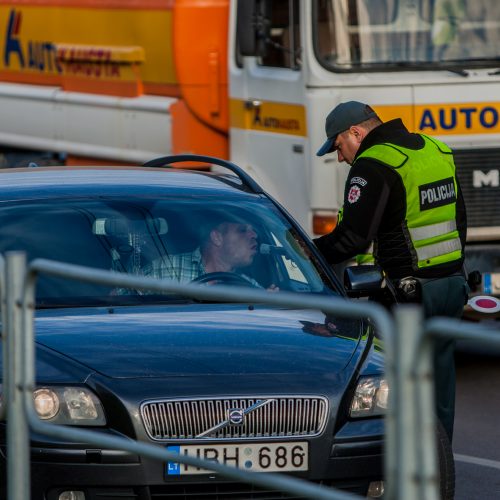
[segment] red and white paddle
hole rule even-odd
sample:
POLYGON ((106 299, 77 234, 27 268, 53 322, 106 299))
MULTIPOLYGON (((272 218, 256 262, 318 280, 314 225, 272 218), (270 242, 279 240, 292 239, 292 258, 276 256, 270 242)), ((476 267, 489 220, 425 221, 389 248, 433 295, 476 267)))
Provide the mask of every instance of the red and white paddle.
POLYGON ((469 299, 468 304, 473 310, 484 313, 496 313, 500 311, 500 301, 498 298, 491 296, 476 296, 469 299))

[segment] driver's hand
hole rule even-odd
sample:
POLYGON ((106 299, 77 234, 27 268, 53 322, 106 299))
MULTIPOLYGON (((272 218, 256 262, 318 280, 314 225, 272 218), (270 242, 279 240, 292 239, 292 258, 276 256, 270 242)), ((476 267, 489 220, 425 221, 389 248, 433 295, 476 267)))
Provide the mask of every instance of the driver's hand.
POLYGON ((266 290, 270 292, 277 292, 279 291, 279 287, 277 285, 273 284, 271 284, 266 290))

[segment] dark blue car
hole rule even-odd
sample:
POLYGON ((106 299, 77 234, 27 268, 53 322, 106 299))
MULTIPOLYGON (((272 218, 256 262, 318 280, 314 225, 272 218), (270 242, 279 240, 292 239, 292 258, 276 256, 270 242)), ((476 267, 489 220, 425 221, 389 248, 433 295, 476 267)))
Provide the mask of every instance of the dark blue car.
MULTIPOLYGON (((159 293, 100 285, 41 275, 37 288, 36 331, 36 389, 33 394, 36 411, 43 421, 94 429, 101 433, 152 443, 179 453, 207 458, 252 471, 281 472, 365 495, 382 495, 382 464, 383 416, 388 394, 378 340, 369 322, 340 318, 320 311, 197 299, 176 293, 159 293)), ((23 250, 29 260, 42 258, 125 273, 199 283, 203 286, 233 285, 253 287, 269 293, 291 292, 318 297, 345 296, 340 284, 293 219, 240 169, 231 167, 218 173, 171 168, 141 167, 58 167, 0 170, 0 252, 23 250), (250 256, 231 269, 211 271, 201 256, 206 235, 219 241, 210 228, 224 218, 248 240, 250 256), (193 276, 192 255, 208 272, 193 276)), ((31 443, 32 500, 108 500, 278 498, 277 493, 230 481, 212 472, 176 463, 163 463, 124 452, 33 435, 31 443)), ((6 425, 0 422, 0 483, 5 496, 6 425)))

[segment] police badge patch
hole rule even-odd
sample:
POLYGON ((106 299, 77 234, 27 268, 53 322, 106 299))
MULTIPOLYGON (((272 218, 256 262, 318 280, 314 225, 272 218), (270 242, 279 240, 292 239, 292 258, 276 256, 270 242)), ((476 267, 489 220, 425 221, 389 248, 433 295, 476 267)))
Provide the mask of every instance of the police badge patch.
POLYGON ((348 198, 348 202, 352 204, 358 201, 360 197, 361 191, 360 187, 356 185, 353 185, 350 189, 348 195, 347 200, 348 198))
POLYGON ((358 184, 361 186, 366 186, 367 182, 364 178, 357 176, 355 177, 354 177, 350 180, 350 184, 358 184))

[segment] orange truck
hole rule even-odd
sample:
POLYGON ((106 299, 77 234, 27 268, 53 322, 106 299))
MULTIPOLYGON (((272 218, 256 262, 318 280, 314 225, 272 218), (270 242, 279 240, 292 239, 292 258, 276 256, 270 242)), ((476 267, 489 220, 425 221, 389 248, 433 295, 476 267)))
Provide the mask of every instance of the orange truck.
POLYGON ((342 199, 347 169, 332 155, 319 158, 314 154, 324 139, 324 119, 329 110, 339 102, 353 99, 370 103, 383 119, 401 117, 410 129, 439 137, 455 150, 458 172, 468 207, 469 229, 468 268, 482 270, 484 293, 500 294, 500 4, 497 0, 31 0, 1 0, 0 11, 0 164, 9 167, 29 162, 78 164, 136 163, 167 154, 196 153, 227 158, 239 164, 282 203, 311 234, 321 234, 333 228, 342 199))

